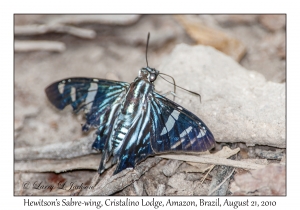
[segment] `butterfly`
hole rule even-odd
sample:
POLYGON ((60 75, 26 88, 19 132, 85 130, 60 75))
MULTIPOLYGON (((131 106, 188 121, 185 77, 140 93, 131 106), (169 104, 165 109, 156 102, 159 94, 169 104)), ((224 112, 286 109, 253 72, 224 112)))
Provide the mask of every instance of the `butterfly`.
MULTIPOLYGON (((57 108, 61 110, 70 105, 76 113, 82 110, 85 112, 86 122, 82 127, 82 131, 87 131, 91 128, 96 128, 96 137, 92 147, 103 152, 98 171, 101 174, 111 164, 117 164, 114 174, 116 174, 127 168, 133 168, 139 163, 148 157, 157 154, 173 152, 201 152, 209 150, 213 148, 215 144, 213 135, 204 122, 195 115, 186 109, 162 95, 156 92, 154 88, 154 82, 160 74, 158 70, 148 67, 147 61, 147 67, 141 68, 138 75, 132 83, 92 78, 70 78, 55 82, 45 89, 46 94, 51 103, 57 108)), ((149 36, 148 34, 147 47, 148 45, 149 36)))

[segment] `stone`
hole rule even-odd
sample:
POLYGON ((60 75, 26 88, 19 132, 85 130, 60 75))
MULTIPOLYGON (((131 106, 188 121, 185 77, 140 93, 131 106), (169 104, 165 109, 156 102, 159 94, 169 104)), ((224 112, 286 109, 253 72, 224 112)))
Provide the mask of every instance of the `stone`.
POLYGON ((174 174, 168 181, 168 186, 172 187, 172 188, 176 189, 177 196, 178 195, 193 195, 193 188, 192 190, 193 182, 191 181, 186 181, 185 179, 186 175, 184 173, 180 173, 178 174, 174 174))
POLYGON ((245 195, 247 196, 251 195, 262 196, 260 195, 267 196, 271 196, 286 195, 286 167, 282 165, 275 164, 271 164, 262 169, 254 170, 248 173, 238 174, 235 175, 234 180, 231 184, 230 189, 232 195, 237 196, 245 195))
MULTIPOLYGON (((175 78, 176 84, 187 89, 201 94, 201 104, 198 97, 186 91, 177 88, 176 97, 175 102, 181 105, 200 117, 212 132, 217 142, 244 142, 248 146, 261 145, 265 145, 282 148, 286 148, 285 129, 285 83, 281 84, 271 82, 267 82, 263 75, 254 71, 250 71, 244 68, 228 56, 208 46, 190 46, 183 44, 179 44, 173 51, 169 58, 164 60, 164 62, 159 66, 158 70, 175 78)), ((161 93, 173 90, 173 85, 169 84, 158 77, 156 84, 156 91, 161 93)), ((172 95, 168 98, 172 99, 172 95)))

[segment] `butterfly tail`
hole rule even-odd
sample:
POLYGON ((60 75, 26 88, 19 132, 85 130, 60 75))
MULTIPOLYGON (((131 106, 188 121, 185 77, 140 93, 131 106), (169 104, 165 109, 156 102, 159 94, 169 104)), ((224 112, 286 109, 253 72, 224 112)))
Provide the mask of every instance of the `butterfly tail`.
POLYGON ((106 117, 105 124, 104 126, 105 130, 103 129, 105 131, 99 130, 98 131, 100 132, 96 132, 97 136, 93 144, 93 148, 102 150, 102 157, 100 163, 100 165, 98 171, 99 174, 103 173, 103 172, 108 166, 107 164, 113 152, 113 143, 112 141, 114 137, 115 131, 114 133, 114 128, 117 122, 118 114, 119 114, 121 105, 119 104, 114 104, 111 108, 110 110, 109 110, 105 113, 106 117))

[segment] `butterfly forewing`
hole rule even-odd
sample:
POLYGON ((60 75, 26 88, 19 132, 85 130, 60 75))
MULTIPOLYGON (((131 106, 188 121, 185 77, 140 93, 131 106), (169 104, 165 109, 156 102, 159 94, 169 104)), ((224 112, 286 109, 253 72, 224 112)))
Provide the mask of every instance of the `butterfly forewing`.
POLYGON ((87 123, 81 128, 86 131, 91 126, 97 127, 104 123, 105 119, 104 118, 106 112, 111 109, 112 105, 116 103, 122 103, 122 100, 124 100, 124 95, 129 85, 128 83, 122 82, 113 81, 101 79, 83 78, 71 78, 63 80, 54 83, 45 89, 45 93, 46 91, 47 96, 52 104, 59 109, 64 109, 67 105, 71 105, 74 111, 77 112, 81 110, 85 110, 87 123))

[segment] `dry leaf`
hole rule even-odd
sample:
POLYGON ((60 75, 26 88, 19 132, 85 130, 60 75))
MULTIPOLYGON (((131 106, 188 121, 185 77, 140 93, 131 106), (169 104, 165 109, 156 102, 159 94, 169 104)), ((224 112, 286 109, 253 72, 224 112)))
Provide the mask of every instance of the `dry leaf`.
MULTIPOLYGON (((235 154, 237 154, 240 150, 241 149, 237 148, 233 150, 232 150, 228 147, 226 146, 222 148, 223 149, 217 152, 218 153, 213 154, 215 157, 228 158, 235 154)), ((203 173, 208 170, 211 169, 212 165, 210 164, 198 163, 190 162, 186 162, 189 164, 198 168, 199 168, 199 172, 201 172, 203 173)))
POLYGON ((193 38, 197 43, 198 44, 207 45, 211 46, 224 53, 230 56, 237 61, 240 61, 245 54, 246 50, 246 47, 238 40, 220 31, 211 28, 204 25, 198 20, 195 18, 190 17, 192 16, 182 15, 179 15, 175 16, 178 21, 185 29, 192 39, 193 38))

